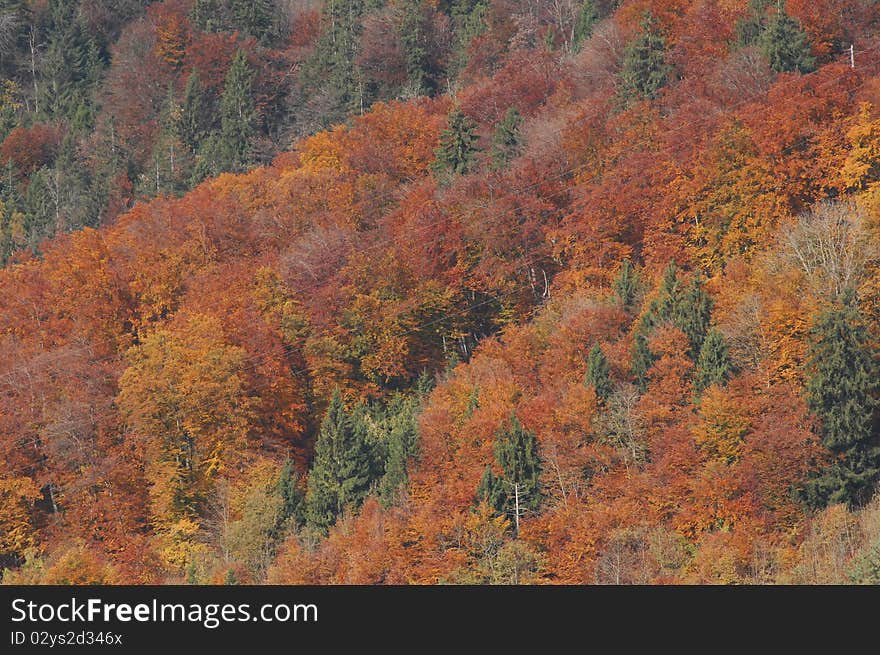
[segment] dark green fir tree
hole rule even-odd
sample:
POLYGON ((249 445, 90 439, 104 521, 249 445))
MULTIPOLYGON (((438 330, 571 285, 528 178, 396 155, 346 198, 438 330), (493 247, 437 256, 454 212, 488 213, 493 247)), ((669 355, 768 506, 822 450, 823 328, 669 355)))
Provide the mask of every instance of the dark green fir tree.
POLYGON ((835 503, 846 503, 853 506, 861 505, 871 497, 880 476, 880 432, 878 420, 878 393, 880 382, 876 354, 869 345, 869 338, 852 293, 848 293, 842 304, 825 311, 819 316, 812 329, 812 342, 807 352, 806 383, 808 407, 818 420, 821 443, 833 454, 834 460, 809 482, 805 490, 807 501, 816 508, 835 503))
POLYGON ((696 393, 700 393, 711 385, 724 385, 730 377, 732 368, 727 345, 722 334, 716 330, 710 330, 703 342, 697 362, 694 384, 696 393))
POLYGON ((509 163, 521 153, 523 145, 521 131, 522 118, 519 112, 514 106, 507 110, 504 116, 496 125, 493 136, 491 153, 493 169, 500 170, 506 168, 509 163))
POLYGON ((666 60, 666 41, 656 22, 650 14, 646 14, 642 21, 640 33, 625 49, 620 78, 620 94, 624 101, 629 102, 635 100, 655 97, 659 90, 667 84, 672 73, 672 68, 666 60))
POLYGON ((801 27, 798 21, 787 14, 782 4, 768 22, 766 27, 759 40, 762 51, 767 59, 771 69, 776 72, 794 72, 807 73, 813 71, 816 65, 807 36, 801 27))
POLYGON ((344 511, 358 507, 368 493, 372 481, 373 465, 373 455, 366 438, 366 430, 364 424, 345 411, 340 393, 335 390, 319 431, 315 447, 315 453, 307 484, 306 505, 306 519, 309 526, 326 533, 344 511))
POLYGON ((614 389, 608 362, 598 343, 593 346, 589 354, 586 378, 586 384, 594 388, 597 398, 603 403, 607 401, 614 389))
POLYGON ((478 151, 477 144, 478 137, 475 123, 458 108, 454 108, 449 116, 447 127, 441 132, 440 142, 432 168, 436 175, 442 179, 455 175, 462 174, 470 171, 475 163, 475 156, 478 151))

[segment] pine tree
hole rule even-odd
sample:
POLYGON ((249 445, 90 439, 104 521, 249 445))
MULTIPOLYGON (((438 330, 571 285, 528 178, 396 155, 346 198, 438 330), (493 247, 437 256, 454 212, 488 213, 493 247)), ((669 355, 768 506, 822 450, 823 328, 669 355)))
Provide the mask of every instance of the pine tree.
POLYGON ((279 12, 273 0, 195 0, 190 15, 190 20, 201 30, 209 32, 225 31, 230 32, 236 31, 254 37, 264 45, 270 44, 280 35, 279 12))
POLYGON ((769 63, 771 69, 776 72, 794 72, 807 73, 815 70, 816 63, 811 51, 807 36, 801 27, 798 21, 787 14, 783 6, 780 6, 768 23, 760 38, 761 48, 769 63))
POLYGON ((487 465, 482 476, 477 488, 476 495, 477 502, 484 502, 497 511, 504 512, 505 501, 503 497, 503 482, 495 476, 490 465, 487 465))
POLYGON ((506 168, 510 161, 517 157, 522 152, 522 138, 520 132, 522 118, 516 107, 511 107, 507 111, 501 121, 497 123, 493 136, 491 153, 493 168, 500 170, 506 168))
POLYGON ((602 403, 606 402, 613 391, 613 384, 610 373, 610 367, 606 358, 598 343, 594 345, 589 354, 586 378, 586 383, 594 388, 597 397, 602 403))
POLYGON ((417 455, 418 441, 418 429, 416 420, 420 404, 421 394, 418 392, 411 397, 397 396, 390 402, 382 426, 386 434, 386 451, 384 459, 383 473, 379 486, 379 494, 385 505, 396 503, 408 480, 408 461, 417 455))
POLYGON ((355 420, 344 409, 341 396, 337 389, 332 397, 317 438, 314 459, 308 481, 306 499, 306 519, 310 526, 325 533, 341 514, 348 509, 358 507, 368 493, 372 479, 372 454, 366 440, 366 430, 363 422, 355 420))
POLYGON ((231 24, 233 29, 252 36, 265 45, 274 41, 278 35, 278 13, 273 0, 229 0, 228 4, 231 24))
POLYGON ((598 21, 600 17, 595 0, 583 0, 573 27, 571 49, 573 52, 577 52, 580 48, 585 40, 591 35, 595 25, 598 21))
POLYGON ((732 367, 726 343, 722 334, 716 330, 710 330, 707 335, 702 345, 697 363, 696 377, 694 383, 696 392, 700 393, 712 384, 721 385, 725 384, 731 375, 732 367))
POLYGON ((248 64, 245 52, 239 48, 226 75, 224 89, 220 102, 220 118, 221 124, 219 137, 220 149, 220 165, 223 170, 236 171, 244 169, 251 160, 251 151, 252 143, 257 131, 257 114, 252 94, 252 84, 253 72, 248 64))
POLYGON ((621 71, 620 90, 621 97, 627 102, 638 99, 653 98, 662 87, 666 85, 672 72, 672 68, 666 61, 666 42, 651 14, 646 14, 642 21, 640 34, 626 47, 621 71))
POLYGON ((818 507, 842 502, 859 506, 870 498, 880 475, 880 418, 878 398, 880 379, 875 353, 869 345, 869 338, 853 297, 849 292, 841 306, 831 308, 819 316, 811 332, 812 341, 807 354, 807 397, 809 410, 819 419, 821 442, 834 456, 835 460, 813 478, 805 489, 807 502, 818 507))
POLYGON ((459 108, 454 108, 449 116, 447 128, 443 130, 440 136, 440 144, 436 152, 436 158, 432 166, 436 175, 442 179, 448 176, 466 173, 471 170, 475 160, 475 156, 478 151, 476 144, 478 137, 475 123, 465 115, 459 108))

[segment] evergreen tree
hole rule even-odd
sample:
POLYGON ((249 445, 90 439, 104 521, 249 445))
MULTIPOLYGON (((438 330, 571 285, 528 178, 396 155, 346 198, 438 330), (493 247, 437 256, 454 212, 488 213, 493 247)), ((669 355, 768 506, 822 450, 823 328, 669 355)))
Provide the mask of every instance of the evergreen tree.
POLYGON ((191 152, 181 139, 182 109, 175 99, 173 86, 169 85, 168 94, 159 118, 160 129, 155 141, 152 154, 152 170, 146 171, 143 190, 148 196, 160 194, 178 194, 188 190, 192 172, 192 157, 191 152))
POLYGON ((869 345, 869 338, 851 293, 846 295, 843 304, 823 312, 818 318, 811 332, 812 341, 807 354, 807 397, 809 410, 819 419, 821 442, 835 456, 833 462, 811 480, 805 489, 807 502, 818 507, 841 502, 859 506, 869 499, 880 476, 880 427, 878 411, 878 394, 880 379, 875 353, 869 345))
POLYGON ((610 373, 610 367, 604 354, 598 343, 594 345, 589 354, 586 378, 586 383, 594 388, 597 397, 602 403, 606 402, 613 391, 613 384, 610 373))
POLYGON ((666 61, 666 42, 651 14, 646 14, 641 23, 641 33, 625 48, 620 81, 620 95, 627 102, 638 99, 653 98, 662 87, 666 85, 672 72, 672 68, 666 61))
POLYGON ((278 14, 274 0, 228 0, 229 12, 233 29, 252 36, 265 45, 274 41, 279 33, 278 14))
POLYGON ((192 152, 196 152, 205 137, 211 121, 207 120, 211 110, 200 82, 198 71, 194 69, 187 79, 184 95, 180 108, 180 114, 178 122, 178 133, 181 141, 189 147, 192 152))
POLYGON ((305 519, 305 496, 300 477, 295 470, 292 460, 287 459, 282 466, 277 483, 277 490, 281 500, 281 509, 278 520, 278 537, 285 529, 287 524, 301 525, 305 519))
POLYGON ((493 167, 497 170, 503 169, 515 158, 521 153, 523 144, 520 132, 522 118, 516 107, 511 107, 507 111, 501 121, 497 123, 493 136, 491 154, 493 167))
POLYGON ((771 69, 776 72, 794 72, 807 73, 814 70, 816 63, 811 51, 807 36, 801 27, 798 21, 787 14, 781 4, 776 13, 772 16, 760 38, 761 48, 769 63, 771 69))
POLYGON ((632 306, 640 287, 639 276, 630 260, 624 260, 620 270, 617 275, 613 283, 613 291, 617 296, 623 308, 629 310, 632 306))
POLYGON ((49 19, 46 30, 47 44, 40 66, 40 80, 36 101, 39 112, 51 118, 68 119, 73 116, 82 101, 90 101, 92 91, 98 81, 104 66, 97 45, 87 32, 78 16, 78 3, 71 0, 49 0, 49 19))
POLYGON ((368 493, 372 479, 372 454, 366 440, 366 430, 364 424, 346 413, 340 393, 336 390, 332 397, 317 438, 314 458, 308 481, 306 497, 306 519, 310 526, 325 533, 341 514, 348 509, 358 507, 368 493))
POLYGON ((362 28, 362 17, 375 4, 374 0, 328 0, 323 6, 321 15, 322 29, 313 54, 304 67, 303 81, 306 94, 313 96, 325 96, 324 102, 330 106, 321 110, 321 120, 324 125, 340 122, 350 113, 363 112, 369 104, 362 73, 357 65, 362 28))
POLYGON ((425 6, 421 0, 403 0, 401 7, 402 14, 399 27, 399 37, 404 56, 409 84, 416 95, 433 93, 437 87, 436 72, 432 66, 429 40, 430 30, 430 15, 425 10, 425 6))
POLYGON ((257 114, 252 94, 252 84, 253 72, 247 62, 245 52, 239 48, 226 75, 224 89, 220 102, 220 118, 221 124, 219 137, 220 153, 220 165, 223 170, 236 171, 244 169, 251 160, 251 152, 252 142, 257 132, 257 114))
POLYGON ((577 52, 585 40, 591 35, 595 25, 601 17, 596 6, 595 0, 582 0, 582 2, 573 28, 571 48, 573 52, 577 52))
POLYGON ((542 467, 535 434, 523 428, 516 416, 512 414, 509 426, 501 428, 496 434, 494 453, 496 461, 504 474, 497 478, 488 466, 477 489, 477 500, 487 502, 499 512, 505 514, 515 525, 517 497, 519 506, 520 516, 526 511, 537 512, 542 500, 540 485, 540 478, 542 467))
POLYGON ((696 378, 694 383, 696 392, 700 393, 712 384, 721 385, 725 384, 731 375, 732 367, 726 343, 722 334, 716 330, 710 330, 707 335, 702 345, 697 363, 696 378))
POLYGON ((475 156, 478 151, 476 144, 478 137, 475 123, 465 115, 459 108, 454 108, 449 116, 447 128, 442 131, 440 137, 440 144, 436 152, 436 158, 431 167, 439 177, 462 174, 471 170, 475 160, 475 156))
POLYGON ((698 278, 694 278, 688 287, 675 301, 675 306, 673 312, 673 323, 682 330, 689 340, 690 348, 688 355, 693 361, 697 360, 704 340, 710 325, 711 313, 711 300, 703 288, 698 278))
POLYGON ((766 27, 766 16, 769 0, 750 0, 748 13, 742 18, 737 21, 736 28, 736 43, 741 47, 745 47, 753 45, 758 42, 766 27))
POLYGON ((477 488, 476 495, 477 502, 485 502, 491 507, 500 512, 504 511, 505 501, 503 497, 503 482, 495 476, 490 465, 487 465, 482 476, 477 488))
POLYGON ((631 371, 636 382, 636 386, 640 392, 645 392, 647 388, 648 380, 647 374, 654 362, 654 356, 648 345, 647 338, 643 333, 637 332, 634 337, 634 341, 631 353, 631 371))
POLYGON ((24 230, 29 247, 35 252, 40 241, 54 234, 57 222, 57 212, 56 195, 53 191, 53 175, 51 169, 43 167, 31 174, 25 197, 25 213, 24 230))
POLYGON ((698 279, 694 278, 686 288, 682 286, 677 267, 673 261, 664 270, 658 294, 650 304, 647 312, 643 315, 639 327, 639 332, 647 337, 658 325, 671 324, 678 328, 688 337, 689 343, 688 357, 696 361, 709 326, 711 317, 711 300, 698 279))
POLYGON ((273 0, 195 0, 190 15, 191 22, 201 30, 211 32, 223 31, 232 32, 236 31, 254 37, 264 45, 272 43, 280 35, 279 12, 273 0))

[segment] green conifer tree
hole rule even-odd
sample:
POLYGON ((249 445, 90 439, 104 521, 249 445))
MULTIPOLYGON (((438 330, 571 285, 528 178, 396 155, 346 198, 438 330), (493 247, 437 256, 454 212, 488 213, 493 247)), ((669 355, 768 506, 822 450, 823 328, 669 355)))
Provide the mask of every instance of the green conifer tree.
POLYGON ((436 152, 436 158, 432 165, 435 174, 442 179, 470 171, 475 163, 475 156, 478 151, 476 144, 478 139, 475 123, 465 115, 459 108, 454 108, 449 116, 447 128, 442 131, 440 137, 440 144, 436 152))
POLYGON ((816 63, 811 51, 807 36, 797 20, 788 15, 781 4, 777 11, 770 19, 760 38, 760 43, 762 50, 768 61, 771 69, 776 72, 794 72, 807 73, 814 70, 816 63))
POLYGON ((345 411, 341 396, 337 389, 333 394, 318 435, 315 447, 315 454, 308 480, 306 498, 306 519, 310 526, 325 533, 344 511, 358 507, 368 493, 373 477, 373 459, 371 450, 366 440, 366 430, 363 422, 356 420, 345 411))
POLYGON ((635 100, 655 97, 658 91, 668 83, 673 68, 666 62, 666 41, 651 14, 646 14, 641 23, 641 32, 625 49, 620 78, 620 94, 624 101, 629 102, 635 100))
POLYGON ((194 69, 187 78, 183 99, 181 103, 178 124, 178 131, 181 141, 189 147, 191 152, 196 153, 208 131, 211 121, 209 116, 211 112, 206 96, 200 82, 198 71, 194 69))
POLYGON ((494 452, 496 461, 504 474, 496 477, 488 466, 477 489, 477 502, 486 501, 499 512, 505 514, 515 525, 517 500, 521 517, 526 512, 537 512, 542 502, 540 483, 542 465, 538 452, 538 446, 535 434, 525 429, 515 415, 511 415, 509 424, 496 431, 494 452))
POLYGON ((639 290, 640 286, 639 276, 630 260, 626 259, 623 263, 613 283, 613 290, 620 302, 623 308, 627 310, 631 309, 639 290))
POLYGON ((500 170, 506 168, 509 163, 521 153, 523 145, 521 131, 522 118, 516 107, 510 107, 504 116, 496 125, 493 136, 491 154, 493 169, 500 170))
POLYGON ((594 28, 600 17, 595 0, 582 0, 580 8, 573 28, 571 48, 573 52, 577 52, 580 48, 585 40, 592 34, 594 28))
POLYGON ((594 388, 597 398, 603 403, 607 401, 614 389, 610 373, 610 367, 606 358, 598 343, 593 346, 589 354, 586 378, 586 383, 594 388))
POLYGON ((706 336, 701 348, 697 363, 697 369, 694 383, 696 393, 700 393, 712 384, 721 385, 725 384, 731 375, 732 367, 727 346, 722 334, 716 330, 710 330, 706 336))
POLYGON ((224 89, 220 102, 220 131, 219 135, 220 155, 220 164, 223 170, 232 171, 242 171, 251 160, 252 143, 257 133, 257 114, 252 92, 253 71, 248 64, 245 52, 239 48, 226 75, 224 89))
POLYGON ((871 348, 868 335, 852 294, 845 295, 843 304, 825 311, 819 316, 811 331, 812 342, 807 352, 807 397, 809 410, 819 419, 821 442, 834 455, 834 460, 811 480, 805 489, 807 502, 816 507, 842 502, 859 506, 870 498, 880 475, 880 426, 878 412, 878 394, 880 383, 876 354, 871 348))

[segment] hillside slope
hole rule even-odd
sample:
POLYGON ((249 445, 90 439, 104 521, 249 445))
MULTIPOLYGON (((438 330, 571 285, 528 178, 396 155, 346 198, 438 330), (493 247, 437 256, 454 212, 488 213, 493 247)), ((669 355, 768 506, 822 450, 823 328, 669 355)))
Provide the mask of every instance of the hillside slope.
MULTIPOLYGON (((880 556, 878 357, 880 342, 880 37, 876 2, 838 0, 765 2, 590 2, 570 9, 567 23, 501 0, 487 4, 418 4, 431 26, 453 21, 462 44, 438 50, 456 77, 446 90, 428 75, 417 92, 378 92, 337 126, 303 137, 263 166, 241 159, 226 172, 121 203, 121 212, 15 253, 0 274, 0 553, 5 582, 542 583, 879 582, 880 556)), ((367 47, 383 21, 409 4, 364 10, 358 29, 358 71, 391 61, 367 47)), ((152 30, 163 12, 194 18, 186 3, 151 3, 139 29, 152 30)), ((314 43, 328 38, 316 11, 314 43)), ((295 42, 266 33, 266 48, 295 42)), ((35 185, 37 165, 17 185, 35 185)), ((185 82, 184 65, 166 75, 185 82)), ((193 38, 181 57, 197 56, 193 38)))

